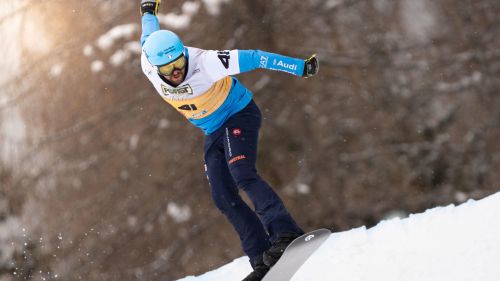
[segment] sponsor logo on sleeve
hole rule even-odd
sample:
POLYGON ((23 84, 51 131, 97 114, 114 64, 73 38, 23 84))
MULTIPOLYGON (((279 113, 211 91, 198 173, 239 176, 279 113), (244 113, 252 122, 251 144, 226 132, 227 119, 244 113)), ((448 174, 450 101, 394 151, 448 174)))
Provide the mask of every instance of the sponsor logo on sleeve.
POLYGON ((294 64, 286 63, 280 60, 277 64, 277 66, 290 70, 297 70, 297 64, 294 64))
POLYGON ((258 67, 262 68, 266 68, 268 63, 268 57, 264 56, 261 56, 260 59, 260 66, 258 67))

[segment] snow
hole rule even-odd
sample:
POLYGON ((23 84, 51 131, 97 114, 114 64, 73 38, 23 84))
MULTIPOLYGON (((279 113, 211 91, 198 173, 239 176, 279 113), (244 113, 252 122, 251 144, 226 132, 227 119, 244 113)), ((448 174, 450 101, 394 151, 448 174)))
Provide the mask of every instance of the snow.
POLYGON ((203 1, 208 12, 210 14, 214 16, 219 14, 220 12, 220 6, 221 4, 230 2, 230 0, 201 0, 203 1))
POLYGON ((309 194, 311 190, 311 187, 308 185, 304 183, 298 183, 296 187, 297 192, 300 194, 309 194))
POLYGON ((167 207, 167 212, 168 214, 175 222, 180 223, 188 221, 191 217, 191 210, 189 206, 187 205, 178 205, 177 203, 171 202, 170 202, 167 207))
POLYGON ((435 87, 437 91, 441 91, 450 92, 458 91, 465 88, 480 84, 482 81, 482 75, 479 71, 474 71, 470 76, 466 76, 456 81, 447 83, 448 82, 441 82, 437 83, 436 87, 435 87))
POLYGON ((172 29, 184 29, 189 27, 192 18, 199 10, 200 3, 196 2, 188 1, 183 4, 181 10, 182 8, 182 14, 170 13, 165 15, 159 14, 158 17, 160 24, 172 29))
MULTIPOLYGON (((383 221, 371 229, 363 227, 333 234, 304 264, 290 281, 331 280, 356 281, 469 281, 473 280, 488 281, 497 281, 500 275, 500 268, 497 263, 500 259, 500 221, 498 217, 500 213, 500 192, 478 201, 470 200, 460 206, 451 206, 433 208, 421 214, 412 215, 404 219, 397 218, 383 221)), ((251 270, 247 257, 241 257, 220 268, 197 277, 189 276, 178 281, 242 280, 251 270)))
POLYGON ((111 65, 115 66, 116 67, 121 65, 125 62, 130 58, 130 53, 124 50, 120 49, 119 49, 111 56, 109 60, 111 65))
POLYGON ((337 7, 341 5, 342 3, 343 5, 343 0, 328 0, 325 4, 325 8, 328 9, 332 9, 337 7))
POLYGON ((168 119, 162 118, 163 119, 159 120, 158 124, 158 128, 161 129, 166 129, 170 127, 170 121, 168 119))
MULTIPOLYGON (((20 239, 23 235, 20 230, 21 230, 21 223, 17 217, 8 217, 8 218, 0 222, 0 249, 2 249, 0 252, 0 268, 4 268, 13 269, 12 258, 15 252, 22 252, 23 247, 20 239)), ((1 197, 0 199, 0 213, 1 211, 1 206, 4 201, 1 197)))
POLYGON ((18 1, 0 1, 0 16, 3 18, 4 24, 0 24, 0 33, 2 37, 0 41, 0 48, 3 54, 7 54, 9 55, 4 55, 0 61, 0 83, 7 81, 13 77, 19 72, 22 49, 21 40, 19 40, 19 34, 21 33, 23 25, 23 18, 20 13, 16 14, 13 13, 23 5, 18 1), (10 18, 4 18, 8 16, 10 18))
POLYGON ((133 41, 129 42, 128 41, 125 45, 124 43, 124 50, 125 50, 132 53, 140 55, 142 53, 142 49, 141 45, 139 41, 133 41))
POLYGON ((129 146, 131 150, 136 150, 138 146, 140 138, 139 134, 134 134, 130 137, 129 142, 129 146))
POLYGON ((247 275, 248 275, 251 270, 251 268, 247 257, 241 257, 226 265, 216 270, 207 273, 203 275, 198 277, 191 276, 178 280, 181 281, 216 281, 224 280, 228 281, 235 280, 239 280, 243 279, 247 275))
POLYGON ((27 48, 30 52, 34 52, 41 55, 48 55, 54 48, 54 44, 51 37, 53 36, 43 22, 39 16, 34 15, 23 21, 22 30, 20 34, 23 47, 27 48))
POLYGON ((64 69, 64 65, 59 63, 54 65, 53 65, 50 70, 49 74, 52 78, 56 78, 60 76, 62 73, 64 69))
MULTIPOLYGON (((141 45, 135 37, 137 32, 140 31, 138 23, 129 23, 116 26, 112 28, 97 39, 94 44, 100 51, 110 51, 117 43, 117 41, 125 39, 135 39, 126 43, 116 50, 115 49, 109 59, 109 64, 117 68, 130 60, 134 54, 141 54, 141 45)), ((187 1, 182 4, 181 9, 181 13, 176 13, 158 14, 158 19, 162 28, 167 29, 178 30, 185 29, 189 27, 194 16, 198 13, 202 2, 209 13, 214 16, 220 14, 220 5, 231 0, 204 0, 201 2, 197 1, 187 1)), ((91 65, 91 72, 98 73, 104 69, 104 63, 100 60, 98 61, 94 60, 91 65)), ((89 58, 95 54, 94 47, 90 44, 86 44, 83 48, 83 55, 89 58)))
POLYGON ((98 38, 96 43, 98 47, 102 50, 107 50, 111 48, 115 43, 115 41, 122 39, 127 39, 131 38, 135 35, 138 30, 138 25, 135 23, 126 24, 120 25, 114 27, 106 33, 102 35, 98 38))
POLYGON ((0 114, 0 164, 6 164, 15 165, 20 156, 24 152, 26 143, 27 133, 26 123, 19 108, 14 107, 2 111, 0 114))
POLYGON ((93 55, 94 51, 93 47, 89 44, 88 44, 86 45, 85 45, 83 49, 83 54, 87 57, 91 57, 89 56, 93 55))
POLYGON ((407 34, 415 41, 423 43, 429 41, 432 36, 436 31, 438 25, 436 11, 433 1, 427 0, 403 0, 401 8, 401 18, 407 34))
POLYGON ((128 42, 123 45, 123 49, 119 49, 114 52, 111 56, 109 60, 111 65, 115 66, 116 67, 120 66, 125 63, 131 58, 133 54, 140 55, 142 51, 140 43, 137 41, 131 41, 133 42, 128 42))
POLYGON ((103 62, 99 60, 96 60, 91 63, 91 70, 93 73, 97 73, 102 71, 104 68, 104 64, 103 62))
POLYGON ((158 18, 161 24, 169 28, 174 29, 183 29, 188 27, 192 18, 188 15, 181 15, 170 13, 166 15, 158 15, 158 18))

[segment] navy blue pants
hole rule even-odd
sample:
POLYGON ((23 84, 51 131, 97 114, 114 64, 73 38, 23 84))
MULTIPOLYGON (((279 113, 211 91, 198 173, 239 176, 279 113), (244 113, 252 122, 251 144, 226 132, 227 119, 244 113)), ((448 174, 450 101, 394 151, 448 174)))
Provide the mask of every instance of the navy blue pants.
POLYGON ((244 251, 249 257, 253 266, 262 259, 262 254, 279 235, 287 233, 304 234, 295 222, 284 206, 281 200, 268 184, 258 174, 256 168, 257 147, 259 130, 261 125, 261 112, 252 100, 243 110, 234 115, 219 129, 205 138, 205 169, 210 184, 212 197, 219 210, 225 215, 239 235, 244 251), (244 190, 253 204, 255 212, 240 197, 238 188, 244 190))

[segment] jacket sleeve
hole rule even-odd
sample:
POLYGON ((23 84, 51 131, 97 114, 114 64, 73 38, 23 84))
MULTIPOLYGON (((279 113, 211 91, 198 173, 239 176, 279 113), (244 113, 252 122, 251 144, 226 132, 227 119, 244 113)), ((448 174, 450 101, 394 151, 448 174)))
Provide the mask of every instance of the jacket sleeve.
POLYGON ((278 71, 286 72, 294 75, 301 76, 303 75, 305 61, 301 59, 285 56, 278 54, 263 51, 259 50, 239 50, 239 58, 240 72, 245 72, 260 68, 278 71))
POLYGON ((140 41, 141 41, 141 46, 142 46, 149 35, 155 31, 159 30, 160 28, 159 22, 157 17, 154 15, 147 13, 142 16, 142 33, 140 41))
POLYGON ((228 75, 233 75, 254 70, 260 68, 285 72, 299 76, 303 76, 304 66, 304 60, 258 50, 240 50, 218 51, 209 50, 204 52, 202 58, 202 62, 205 70, 214 81, 216 81, 228 75))

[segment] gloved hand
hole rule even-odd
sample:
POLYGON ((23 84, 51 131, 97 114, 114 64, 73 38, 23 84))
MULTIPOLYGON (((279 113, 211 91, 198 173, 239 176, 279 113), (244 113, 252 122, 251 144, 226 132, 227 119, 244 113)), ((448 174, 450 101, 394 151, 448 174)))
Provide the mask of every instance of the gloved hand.
POLYGON ((316 54, 313 54, 310 58, 305 60, 304 71, 303 76, 304 78, 308 78, 313 76, 316 75, 319 69, 319 63, 316 57, 316 54))
POLYGON ((158 11, 158 10, 161 0, 142 0, 140 5, 141 15, 148 13, 156 16, 158 11))

